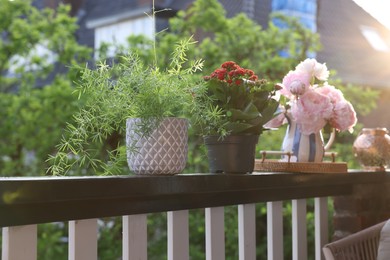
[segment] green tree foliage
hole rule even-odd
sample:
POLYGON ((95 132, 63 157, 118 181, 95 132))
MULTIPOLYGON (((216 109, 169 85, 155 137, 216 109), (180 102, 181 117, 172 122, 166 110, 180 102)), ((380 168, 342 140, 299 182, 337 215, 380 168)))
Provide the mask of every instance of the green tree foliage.
POLYGON ((77 75, 77 71, 68 71, 67 66, 88 60, 90 56, 90 50, 84 46, 79 45, 74 36, 77 29, 76 19, 69 16, 70 6, 60 5, 57 10, 49 9, 39 10, 32 6, 30 1, 18 0, 12 1, 0 0, 0 92, 0 133, 2 137, 0 141, 0 149, 1 153, 0 162, 1 175, 39 175, 45 173, 47 154, 53 152, 67 122, 72 120, 72 115, 78 107, 77 97, 72 96, 73 81, 77 75), (67 74, 57 74, 53 72, 65 72, 67 74))
POLYGON ((199 46, 194 51, 195 56, 205 58, 205 74, 209 73, 214 69, 220 66, 224 61, 232 60, 244 67, 252 69, 260 76, 268 79, 275 80, 282 78, 285 72, 292 68, 296 62, 305 58, 308 52, 313 52, 318 51, 320 47, 318 35, 313 33, 300 24, 296 18, 289 18, 279 14, 273 14, 267 28, 263 28, 245 15, 241 13, 231 18, 226 18, 226 13, 219 1, 197 0, 193 4, 187 11, 180 11, 177 16, 170 20, 170 25, 171 33, 165 34, 161 34, 160 46, 163 52, 168 49, 174 37, 181 37, 195 34, 195 38, 199 40, 199 46), (286 28, 282 29, 274 25, 271 19, 279 19, 287 25, 286 28), (289 55, 279 56, 283 52, 289 55))
POLYGON ((2 36, 0 40, 0 90, 5 91, 10 89, 14 86, 18 86, 24 88, 30 88, 34 86, 37 80, 46 78, 53 70, 55 66, 67 66, 89 58, 89 49, 78 44, 74 34, 78 27, 75 18, 69 16, 70 7, 66 5, 60 5, 57 10, 47 8, 43 10, 39 10, 32 6, 31 0, 24 1, 20 0, 11 1, 5 0, 0 0, 1 9, 0 14, 2 18, 0 22, 0 31, 2 36))
POLYGON ((14 176, 19 175, 39 175, 45 173, 47 154, 54 150, 57 143, 62 134, 62 130, 66 124, 65 122, 72 119, 72 115, 78 106, 77 100, 71 95, 72 89, 69 81, 58 79, 52 84, 42 89, 36 89, 30 90, 28 95, 21 93, 17 94, 13 93, 0 93, 0 105, 3 109, 0 110, 1 125, 0 130, 0 134, 3 138, 0 141, 0 148, 2 155, 0 162, 1 174, 14 176))

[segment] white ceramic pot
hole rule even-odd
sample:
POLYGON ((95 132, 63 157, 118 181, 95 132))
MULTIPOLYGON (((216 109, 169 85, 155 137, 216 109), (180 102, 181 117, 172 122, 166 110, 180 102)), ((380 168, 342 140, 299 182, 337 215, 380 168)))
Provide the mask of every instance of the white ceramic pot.
POLYGON ((325 152, 325 151, 329 149, 333 142, 335 133, 333 130, 328 141, 325 146, 323 138, 321 131, 309 135, 305 135, 301 133, 297 124, 290 116, 286 115, 289 124, 283 141, 282 150, 284 152, 289 152, 293 154, 290 159, 288 156, 283 156, 283 161, 300 162, 322 162, 325 152))
POLYGON ((139 118, 128 118, 126 124, 126 134, 127 156, 127 160, 130 170, 139 175, 151 175, 155 174, 162 175, 171 175, 181 173, 186 166, 188 151, 188 120, 181 118, 167 118, 163 120, 147 135, 143 130, 146 124, 139 118))

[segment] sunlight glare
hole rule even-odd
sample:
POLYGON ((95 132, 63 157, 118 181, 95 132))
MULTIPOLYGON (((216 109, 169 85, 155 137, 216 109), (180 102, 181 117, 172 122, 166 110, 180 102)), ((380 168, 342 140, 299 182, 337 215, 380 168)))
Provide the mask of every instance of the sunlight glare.
POLYGON ((390 18, 389 14, 390 6, 390 1, 378 0, 352 0, 355 2, 369 13, 390 30, 390 18))

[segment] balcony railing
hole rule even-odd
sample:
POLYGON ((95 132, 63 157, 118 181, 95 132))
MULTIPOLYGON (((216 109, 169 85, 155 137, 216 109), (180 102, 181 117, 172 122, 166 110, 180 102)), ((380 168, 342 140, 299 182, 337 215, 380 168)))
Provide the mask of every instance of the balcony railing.
POLYGON ((283 246, 283 201, 292 201, 292 229, 293 259, 300 260, 308 259, 307 252, 306 199, 315 197, 315 260, 323 259, 321 248, 328 240, 328 196, 351 195, 356 185, 390 183, 390 172, 372 173, 355 171, 344 174, 255 173, 248 175, 230 175, 190 174, 171 176, 140 177, 136 176, 92 177, 62 177, 0 178, 0 227, 2 227, 2 260, 37 259, 37 224, 61 221, 69 221, 69 259, 98 259, 97 250, 97 218, 123 216, 123 237, 122 241, 123 259, 147 259, 147 213, 160 212, 167 212, 168 259, 177 260, 190 259, 189 252, 188 209, 205 208, 205 221, 206 259, 225 259, 224 228, 224 206, 238 205, 239 249, 239 259, 256 259, 255 203, 267 202, 267 258, 274 260, 284 259, 283 246))

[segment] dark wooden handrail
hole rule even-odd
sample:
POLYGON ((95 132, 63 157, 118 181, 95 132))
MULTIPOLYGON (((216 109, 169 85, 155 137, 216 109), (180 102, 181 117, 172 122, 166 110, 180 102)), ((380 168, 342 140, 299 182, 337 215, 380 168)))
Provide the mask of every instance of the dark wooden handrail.
POLYGON ((99 177, 30 177, 0 178, 0 227, 93 218, 179 210, 273 201, 329 196, 347 195, 352 193, 354 185, 367 183, 376 184, 390 183, 390 172, 374 172, 351 171, 345 174, 313 173, 298 174, 294 173, 258 173, 243 175, 205 174, 185 174, 173 176, 121 176, 99 177))

